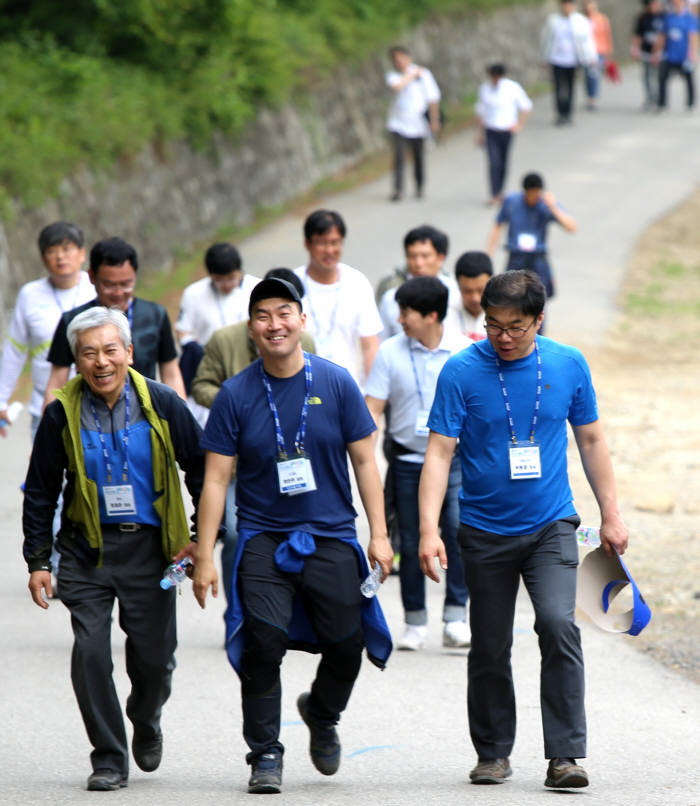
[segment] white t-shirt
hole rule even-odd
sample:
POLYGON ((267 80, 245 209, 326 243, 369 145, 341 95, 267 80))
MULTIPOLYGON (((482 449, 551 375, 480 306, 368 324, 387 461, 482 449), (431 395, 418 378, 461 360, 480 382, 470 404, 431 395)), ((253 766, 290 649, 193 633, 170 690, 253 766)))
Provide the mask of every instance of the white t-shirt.
MULTIPOLYGON (((387 129, 409 138, 424 138, 430 136, 430 127, 425 117, 425 113, 430 103, 436 103, 440 101, 441 93, 431 71, 426 68, 422 68, 423 72, 420 77, 412 81, 402 89, 395 93, 389 112, 387 122, 387 129)), ((403 78, 404 74, 393 69, 386 74, 386 84, 390 88, 403 78)), ((412 64, 407 70, 413 70, 417 66, 412 64)))
POLYGON ((222 327, 248 319, 248 305, 251 292, 260 279, 248 274, 244 274, 240 285, 224 296, 218 292, 212 283, 211 276, 207 276, 193 283, 185 288, 182 295, 178 319, 175 325, 175 331, 190 334, 202 346, 206 345, 214 331, 222 327))
POLYGON ((472 341, 478 341, 486 338, 485 321, 485 312, 481 311, 477 316, 474 316, 461 305, 458 314, 460 330, 461 333, 472 341))
MULTIPOLYGON (((438 278, 448 289, 448 304, 447 313, 443 323, 446 333, 451 337, 462 333, 459 317, 459 312, 462 308, 460 292, 456 282, 451 276, 439 273, 438 278)), ((383 327, 381 337, 383 341, 404 331, 398 321, 399 307, 395 297, 398 286, 386 291, 379 302, 379 311, 383 327)))
POLYGON ((382 323, 377 309, 371 284, 365 275, 348 265, 338 263, 339 280, 331 284, 318 283, 309 277, 306 266, 300 266, 295 271, 304 285, 303 309, 307 316, 307 330, 314 338, 317 354, 347 369, 359 384, 362 374, 362 357, 358 339, 380 334, 382 323))
POLYGON ((479 89, 476 113, 482 120, 485 128, 500 130, 511 130, 518 122, 519 112, 531 110, 533 105, 531 100, 518 82, 502 76, 495 85, 490 81, 482 83, 479 89))
POLYGON ((52 366, 47 360, 48 351, 59 320, 63 313, 95 298, 96 292, 86 272, 81 272, 79 281, 74 287, 66 289, 56 289, 46 277, 26 283, 19 291, 0 360, 0 409, 6 408, 28 355, 31 359, 32 392, 29 407, 30 414, 41 416, 43 401, 52 366))

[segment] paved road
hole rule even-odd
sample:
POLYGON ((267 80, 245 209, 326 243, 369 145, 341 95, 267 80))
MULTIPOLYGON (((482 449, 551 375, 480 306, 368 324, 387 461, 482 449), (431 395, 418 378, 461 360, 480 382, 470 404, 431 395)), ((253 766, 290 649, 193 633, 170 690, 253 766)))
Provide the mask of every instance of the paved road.
MULTIPOLYGON (((58 601, 43 613, 28 600, 26 570, 20 559, 20 485, 28 453, 28 424, 25 415, 0 447, 0 539, 5 551, 0 599, 1 662, 0 667, 0 750, 5 765, 0 780, 0 804, 73 804, 102 797, 137 804, 220 804, 245 798, 247 775, 240 726, 237 680, 224 658, 220 601, 200 611, 187 589, 178 601, 181 642, 173 696, 164 714, 165 758, 157 774, 146 775, 134 767, 127 791, 103 796, 84 793, 89 749, 69 683, 70 629, 66 611, 58 601)), ((474 756, 465 727, 466 652, 443 649, 440 644, 441 586, 429 585, 430 637, 426 651, 414 654, 396 652, 383 673, 366 663, 340 728, 344 754, 341 770, 333 779, 317 775, 306 755, 307 733, 295 712, 294 701, 312 678, 314 658, 294 652, 285 660, 282 740, 287 746, 283 801, 290 804, 446 804, 466 802, 512 806, 546 802, 538 696, 538 656, 529 603, 522 597, 517 611, 513 658, 519 709, 518 739, 512 758, 515 775, 504 787, 473 787, 467 781, 474 756)), ((580 114, 574 127, 562 131, 551 126, 549 98, 539 99, 531 123, 516 145, 510 184, 528 170, 542 170, 552 189, 581 224, 575 237, 556 232, 551 246, 560 292, 550 311, 550 333, 583 345, 601 342, 615 309, 615 300, 629 250, 647 224, 692 192, 700 179, 699 118, 682 113, 679 93, 673 92, 674 111, 657 118, 638 113, 637 74, 626 74, 622 87, 607 87, 602 109, 596 116, 580 114)), ((602 804, 699 806, 700 689, 633 650, 634 638, 607 635, 584 623, 582 627, 587 666, 590 788, 572 796, 602 804)), ((431 221, 451 234, 451 263, 462 250, 483 246, 493 212, 484 208, 485 186, 483 159, 466 132, 445 142, 430 154, 428 199, 389 205, 387 177, 326 201, 344 213, 349 226, 346 260, 366 271, 373 281, 400 260, 400 238, 410 226, 431 221)), ((247 268, 257 274, 274 265, 297 265, 303 261, 299 216, 284 218, 242 245, 247 268)), ((396 580, 391 577, 379 594, 394 634, 403 625, 396 580)), ((122 697, 127 695, 122 635, 114 628, 115 677, 122 697)))

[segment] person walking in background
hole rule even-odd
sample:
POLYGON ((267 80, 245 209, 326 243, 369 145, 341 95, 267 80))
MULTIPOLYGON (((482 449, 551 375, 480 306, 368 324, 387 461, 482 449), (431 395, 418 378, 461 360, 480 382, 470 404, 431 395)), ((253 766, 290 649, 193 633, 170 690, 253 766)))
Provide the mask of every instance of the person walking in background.
MULTIPOLYGON (((31 360, 32 391, 29 406, 31 421, 30 430, 32 441, 38 427, 52 366, 47 358, 49 346, 59 320, 64 312, 81 305, 94 297, 94 288, 87 273, 81 270, 86 260, 82 230, 71 222, 59 221, 46 226, 40 231, 38 239, 39 252, 47 272, 46 277, 26 283, 19 291, 0 359, 0 421, 7 420, 7 407, 27 358, 31 360)), ((5 428, 0 425, 0 436, 6 437, 5 428)))
POLYGON ((690 110, 695 104, 695 89, 694 72, 698 56, 698 17, 689 11, 684 0, 672 0, 671 10, 664 15, 663 28, 654 45, 653 59, 659 64, 659 82, 658 111, 666 109, 667 99, 667 83, 671 73, 679 73, 686 81, 686 107, 690 110))
POLYGON ((92 749, 87 790, 106 791, 128 786, 129 756, 122 710, 112 677, 111 624, 115 600, 119 601, 119 624, 126 634, 125 657, 131 688, 125 711, 133 726, 132 752, 138 767, 149 773, 160 765, 163 749, 160 712, 170 695, 176 643, 175 589, 165 591, 158 586, 164 569, 178 551, 193 553, 182 497, 178 465, 182 470, 196 511, 204 473, 201 430, 183 401, 171 389, 130 369, 133 353, 127 316, 118 310, 93 305, 75 316, 67 327, 67 336, 79 374, 57 393, 57 399, 48 405, 38 427, 25 484, 23 516, 24 556, 30 573, 29 589, 35 605, 47 609, 44 595, 51 596, 52 519, 64 481, 61 526, 57 539, 61 555, 58 577, 62 601, 70 612, 74 639, 70 676, 92 749))
POLYGON ((597 61, 591 64, 586 65, 585 72, 585 82, 587 101, 586 108, 590 111, 596 111, 600 89, 601 79, 608 61, 612 59, 614 51, 614 46, 610 21, 608 17, 599 10, 596 0, 584 0, 583 7, 583 13, 590 22, 597 53, 597 61))
POLYGON ((486 147, 491 195, 489 204, 496 204, 502 202, 502 194, 508 167, 508 157, 513 135, 522 130, 533 105, 531 100, 520 84, 513 80, 505 77, 506 69, 504 64, 496 63, 486 67, 489 80, 479 85, 478 100, 475 108, 478 120, 477 145, 486 147))
POLYGON ((546 240, 547 227, 552 222, 557 222, 568 232, 572 233, 576 231, 576 221, 560 206, 552 193, 544 190, 544 181, 538 173, 528 173, 523 180, 523 191, 507 195, 490 233, 487 248, 487 252, 492 258, 500 239, 502 231, 507 225, 508 229, 505 247, 509 253, 505 270, 526 269, 534 271, 540 278, 545 288, 547 297, 552 297, 555 292, 555 285, 547 253, 546 240))
POLYGON ((541 55, 544 61, 550 65, 554 91, 553 95, 556 115, 555 125, 563 125, 571 123, 574 104, 574 90, 576 70, 580 65, 586 67, 597 62, 597 53, 590 22, 583 14, 577 12, 574 0, 560 0, 560 11, 549 15, 542 32, 541 43, 541 55))
POLYGON ((654 109, 658 106, 658 89, 659 67, 653 56, 656 40, 663 31, 664 23, 663 5, 661 0, 641 0, 644 10, 637 18, 635 25, 630 47, 630 53, 633 59, 641 62, 644 93, 643 109, 647 110, 654 109))
POLYGON ((541 657, 540 702, 547 768, 545 786, 555 788, 586 787, 590 780, 577 759, 587 756, 583 656, 579 629, 574 618, 578 556, 576 529, 580 522, 574 506, 567 470, 567 422, 571 425, 585 473, 600 508, 602 544, 608 555, 625 552, 629 536, 618 509, 613 467, 599 417, 590 371, 580 351, 538 335, 545 303, 545 289, 533 271, 512 271, 492 277, 482 296, 488 337, 449 359, 440 375, 428 422, 430 434, 419 490, 421 568, 428 577, 439 582, 435 558, 443 569, 450 567, 437 527, 457 443, 462 471, 459 540, 470 598, 471 649, 468 659, 468 714, 470 734, 479 759, 469 776, 473 784, 501 784, 512 774, 509 758, 515 740, 516 711, 511 664, 514 612, 521 577, 533 604, 541 657))
POLYGON ((485 315, 481 305, 482 295, 488 281, 493 274, 492 259, 484 252, 474 250, 463 253, 455 264, 455 277, 459 290, 462 304, 459 313, 460 329, 461 333, 472 341, 479 341, 486 337, 485 324, 485 315))
POLYGON ((305 306, 308 313, 308 330, 314 339, 318 355, 346 368, 359 383, 367 378, 378 347, 382 324, 375 302, 371 285, 365 274, 354 268, 340 262, 346 231, 345 222, 338 212, 322 209, 311 212, 304 224, 304 241, 310 261, 294 270, 304 287, 305 306))
POLYGON ((425 183, 424 148, 425 139, 431 135, 439 133, 441 125, 439 105, 441 93, 431 71, 427 68, 414 64, 409 50, 401 45, 390 48, 389 53, 394 69, 386 74, 386 84, 394 94, 387 121, 387 128, 393 138, 393 186, 392 201, 399 201, 403 197, 404 177, 404 160, 406 145, 411 149, 413 159, 416 197, 422 197, 425 183))
MULTIPOLYGON (((421 571, 418 556, 418 485, 428 438, 425 422, 433 399, 439 373, 448 358, 471 343, 469 339, 447 332, 442 324, 447 312, 448 289, 438 278, 425 276, 408 279, 395 293, 400 313, 399 319, 403 332, 384 341, 380 347, 366 386, 365 401, 378 428, 387 404, 392 408, 389 429, 389 456, 394 502, 397 510, 401 557, 399 573, 405 624, 404 632, 397 645, 399 649, 416 651, 423 648, 427 635, 428 612, 426 607, 425 578, 421 571)), ((458 459, 455 454, 441 516, 441 534, 449 556, 443 607, 443 647, 465 647, 469 645, 469 634, 466 619, 467 589, 457 541, 459 518, 458 494, 462 479, 458 459)))

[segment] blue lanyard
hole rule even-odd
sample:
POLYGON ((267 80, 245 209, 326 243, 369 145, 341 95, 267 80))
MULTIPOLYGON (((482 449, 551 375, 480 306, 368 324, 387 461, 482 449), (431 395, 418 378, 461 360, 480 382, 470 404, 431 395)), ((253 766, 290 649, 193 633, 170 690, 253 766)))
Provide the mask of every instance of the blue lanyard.
MULTIPOLYGON (((306 426, 312 381, 312 370, 309 355, 304 351, 305 393, 300 419, 300 423, 295 438, 295 447, 297 455, 303 456, 306 431, 306 426)), ((274 419, 277 446, 278 458, 283 460, 288 458, 286 446, 277 408, 274 400, 270 383, 261 361, 259 366, 262 380, 267 395, 269 407, 274 419)))
POLYGON ((337 281, 334 305, 330 315, 328 327, 325 335, 322 333, 320 320, 316 314, 311 303, 311 294, 309 293, 308 274, 308 266, 306 272, 306 281, 305 286, 307 291, 306 300, 306 304, 310 314, 316 325, 316 335, 320 341, 330 336, 334 333, 340 294, 340 281, 341 283, 340 269, 338 269, 338 279, 337 281))
MULTIPOLYGON (((124 454, 124 463, 122 473, 122 479, 124 482, 128 481, 128 463, 127 459, 128 437, 130 414, 129 387, 129 382, 127 377, 124 389, 125 401, 125 424, 123 436, 124 454)), ((107 472, 107 482, 112 484, 112 467, 104 436, 92 396, 89 395, 88 398, 101 444, 107 472)))
POLYGON ((132 343, 133 341, 133 303, 134 301, 132 297, 128 304, 126 313, 128 321, 129 327, 132 337, 132 343))
MULTIPOLYGON (((534 444, 535 438, 535 430, 538 419, 538 415, 540 407, 542 383, 542 363, 538 345, 536 339, 534 344, 537 362, 537 380, 535 404, 530 430, 529 441, 534 444)), ((512 443, 517 443, 517 439, 510 401, 509 400, 502 370, 502 365, 497 355, 496 360, 498 371, 498 377, 501 385, 511 436, 512 443)))
POLYGON ((421 410, 425 410, 425 405, 416 365, 411 344, 409 340, 408 348, 415 381, 416 385, 416 388, 419 399, 421 410))

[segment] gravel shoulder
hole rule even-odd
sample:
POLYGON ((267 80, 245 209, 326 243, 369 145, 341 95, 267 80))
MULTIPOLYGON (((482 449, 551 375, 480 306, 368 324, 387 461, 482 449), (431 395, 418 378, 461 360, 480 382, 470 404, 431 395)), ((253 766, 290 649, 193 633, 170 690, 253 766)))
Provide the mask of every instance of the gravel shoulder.
MULTIPOLYGON (((586 351, 598 395, 602 419, 615 466, 621 510, 631 533, 626 562, 653 613, 652 621, 639 636, 622 638, 669 667, 700 684, 700 551, 696 526, 700 512, 700 243, 700 191, 648 228, 634 248, 621 293, 621 309, 604 349, 586 351)), ((587 487, 574 449, 570 463, 572 481, 583 522, 595 522, 596 505, 587 487)))

